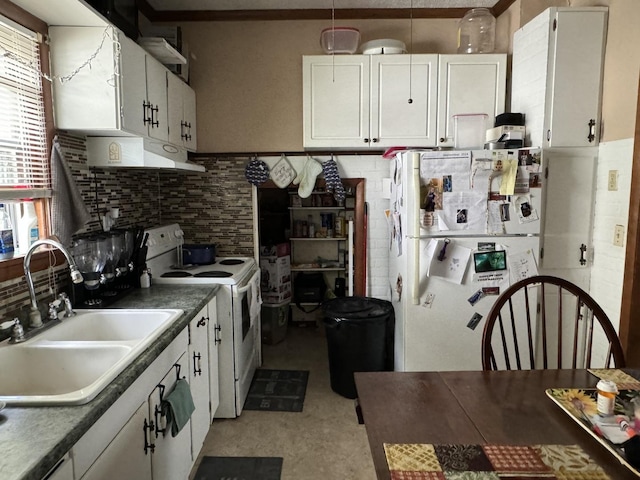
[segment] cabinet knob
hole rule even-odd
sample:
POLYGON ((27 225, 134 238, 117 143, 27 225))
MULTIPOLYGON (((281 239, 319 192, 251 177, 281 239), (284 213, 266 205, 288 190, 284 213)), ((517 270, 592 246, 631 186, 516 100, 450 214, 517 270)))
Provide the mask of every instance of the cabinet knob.
POLYGON ((369 139, 367 138, 365 138, 364 141, 365 143, 369 143, 369 139))
POLYGON ((372 141, 373 143, 377 143, 378 141, 378 139, 377 138, 373 138, 372 141))
POLYGON ((439 142, 441 143, 443 143, 447 140, 443 137, 440 137, 439 142))

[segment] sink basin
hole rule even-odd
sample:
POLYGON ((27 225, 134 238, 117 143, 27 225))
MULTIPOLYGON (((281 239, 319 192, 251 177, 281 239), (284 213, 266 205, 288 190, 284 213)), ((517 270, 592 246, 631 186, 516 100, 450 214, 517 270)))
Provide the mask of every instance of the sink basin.
POLYGON ((155 333, 157 337, 162 331, 161 327, 167 323, 170 323, 181 314, 182 310, 155 310, 76 310, 76 316, 66 319, 61 317, 62 323, 38 335, 34 340, 41 341, 94 341, 106 342, 135 341, 147 338, 155 333), (180 312, 176 317, 175 312, 180 312))
POLYGON ((37 406, 56 405, 79 405, 87 403, 94 398, 167 329, 184 311, 176 309, 116 309, 110 310, 77 310, 77 315, 68 319, 63 319, 61 324, 53 326, 21 344, 11 345, 6 341, 0 344, 0 364, 12 367, 0 369, 0 402, 5 402, 9 405, 33 405, 37 406))

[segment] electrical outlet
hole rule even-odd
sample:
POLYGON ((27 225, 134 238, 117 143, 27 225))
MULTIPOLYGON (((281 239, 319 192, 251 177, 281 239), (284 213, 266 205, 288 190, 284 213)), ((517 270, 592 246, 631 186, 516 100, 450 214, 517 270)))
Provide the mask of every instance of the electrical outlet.
POLYGON ((614 229, 614 234, 613 245, 622 247, 623 246, 624 240, 625 230, 623 225, 616 225, 614 229))
POLYGON ((608 177, 608 190, 611 191, 617 191, 618 189, 617 183, 618 175, 618 171, 616 170, 609 170, 608 177))

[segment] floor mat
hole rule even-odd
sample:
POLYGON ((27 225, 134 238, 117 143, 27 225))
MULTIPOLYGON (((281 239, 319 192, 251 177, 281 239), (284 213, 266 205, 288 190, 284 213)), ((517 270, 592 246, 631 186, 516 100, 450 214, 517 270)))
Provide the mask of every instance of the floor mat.
POLYGON ((197 470, 194 480, 226 480, 230 479, 245 480, 280 480, 283 460, 281 457, 218 457, 204 456, 197 470))
POLYGON ((303 406, 309 374, 309 371, 283 370, 257 369, 252 382, 244 407, 245 410, 275 411, 300 412, 303 410, 303 406))

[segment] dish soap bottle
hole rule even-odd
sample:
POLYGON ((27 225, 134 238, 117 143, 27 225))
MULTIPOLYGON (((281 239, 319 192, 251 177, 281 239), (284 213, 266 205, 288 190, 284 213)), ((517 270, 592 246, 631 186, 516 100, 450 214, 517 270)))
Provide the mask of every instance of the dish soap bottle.
POLYGON ((0 259, 8 259, 14 257, 14 251, 13 230, 11 221, 8 212, 7 212, 4 204, 0 204, 0 259))

